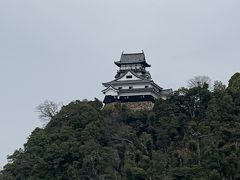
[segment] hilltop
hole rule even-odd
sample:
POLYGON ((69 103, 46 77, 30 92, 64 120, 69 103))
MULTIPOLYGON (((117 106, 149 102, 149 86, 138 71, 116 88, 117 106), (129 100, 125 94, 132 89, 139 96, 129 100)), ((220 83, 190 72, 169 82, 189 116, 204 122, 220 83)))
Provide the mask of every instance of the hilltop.
POLYGON ((8 158, 9 162, 0 173, 0 179, 7 180, 43 179, 47 180, 58 179, 77 179, 81 180, 88 179, 126 179, 130 180, 159 179, 212 179, 216 180, 227 179, 240 179, 240 73, 236 73, 230 80, 227 87, 220 82, 214 84, 213 90, 209 90, 208 84, 187 88, 182 88, 174 92, 172 96, 165 100, 160 99, 156 101, 152 110, 133 111, 124 105, 118 104, 111 106, 102 109, 102 102, 96 99, 92 101, 74 101, 62 108, 49 122, 44 128, 36 128, 30 136, 23 149, 17 150, 8 158))

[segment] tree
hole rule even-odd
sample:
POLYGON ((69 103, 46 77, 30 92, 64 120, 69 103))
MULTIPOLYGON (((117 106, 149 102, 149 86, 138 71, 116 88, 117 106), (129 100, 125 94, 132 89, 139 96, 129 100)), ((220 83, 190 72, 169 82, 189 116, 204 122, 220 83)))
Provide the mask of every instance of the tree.
POLYGON ((39 119, 44 121, 48 121, 52 119, 59 111, 60 107, 60 105, 51 101, 45 100, 47 101, 45 101, 37 106, 36 109, 39 114, 39 119))
POLYGON ((196 76, 193 78, 188 80, 188 86, 189 88, 198 87, 202 87, 206 84, 208 84, 210 86, 212 81, 211 80, 208 76, 196 76))
POLYGON ((225 85, 220 81, 214 81, 213 90, 216 91, 220 91, 221 92, 226 90, 226 85, 225 85))

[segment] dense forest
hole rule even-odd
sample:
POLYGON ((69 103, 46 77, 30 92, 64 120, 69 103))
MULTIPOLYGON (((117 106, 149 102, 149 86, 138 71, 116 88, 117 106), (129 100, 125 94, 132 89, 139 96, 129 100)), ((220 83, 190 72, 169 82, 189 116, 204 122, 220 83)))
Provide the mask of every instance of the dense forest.
POLYGON ((0 180, 52 180, 56 179, 63 180, 133 180, 190 180, 194 179, 225 180, 235 180, 240 179, 240 73, 236 73, 230 79, 227 87, 220 82, 215 82, 211 89, 208 83, 199 84, 189 88, 181 88, 173 93, 168 99, 156 101, 154 107, 151 111, 134 111, 123 105, 117 104, 103 108, 100 100, 88 101, 75 101, 65 106, 55 115, 51 119, 44 128, 36 128, 30 136, 23 149, 16 150, 12 155, 8 157, 9 162, 0 173, 0 180))

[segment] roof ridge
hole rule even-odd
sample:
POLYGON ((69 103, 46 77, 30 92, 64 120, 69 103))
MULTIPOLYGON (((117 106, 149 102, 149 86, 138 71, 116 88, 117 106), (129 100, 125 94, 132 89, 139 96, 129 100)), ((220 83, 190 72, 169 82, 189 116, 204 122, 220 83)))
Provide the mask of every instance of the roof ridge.
POLYGON ((140 54, 144 54, 144 52, 138 52, 128 53, 124 53, 123 51, 122 55, 129 55, 140 54))

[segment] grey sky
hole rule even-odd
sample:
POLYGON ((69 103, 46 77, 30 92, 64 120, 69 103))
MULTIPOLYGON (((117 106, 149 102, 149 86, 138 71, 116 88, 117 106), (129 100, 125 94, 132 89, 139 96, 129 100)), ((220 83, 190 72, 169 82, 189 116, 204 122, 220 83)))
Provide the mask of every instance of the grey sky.
POLYGON ((236 72, 240 70, 240 0, 120 0, 12 0, 0 0, 0 82, 1 86, 0 95, 0 166, 6 163, 6 156, 13 153, 15 149, 22 147, 32 130, 37 126, 42 126, 35 111, 35 107, 46 99, 58 102, 68 103, 72 100, 97 97, 101 99, 102 82, 112 80, 117 68, 112 62, 120 58, 121 51, 132 52, 144 50, 148 62, 153 66, 149 69, 155 82, 165 88, 177 88, 186 85, 187 80, 196 75, 208 75, 214 80, 220 80, 225 83, 236 72))

